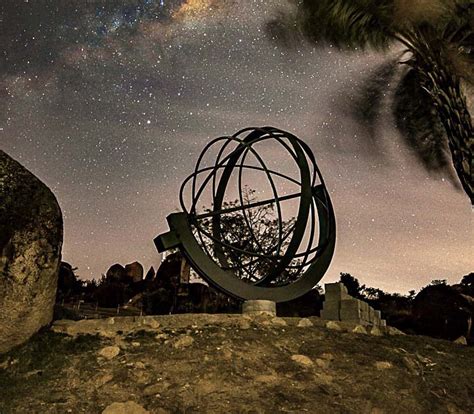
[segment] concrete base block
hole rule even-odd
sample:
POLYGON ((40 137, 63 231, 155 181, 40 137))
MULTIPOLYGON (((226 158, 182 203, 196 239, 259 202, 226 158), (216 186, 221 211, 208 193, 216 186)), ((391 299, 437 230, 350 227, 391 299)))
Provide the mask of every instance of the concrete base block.
POLYGON ((375 311, 372 307, 369 306, 368 321, 372 324, 376 324, 375 311))
POLYGON ((362 319, 347 319, 342 322, 346 322, 354 325, 363 326, 370 326, 370 324, 366 321, 362 319))
POLYGON ((337 309, 333 310, 327 309, 323 309, 322 311, 321 309, 320 315, 321 319, 335 321, 339 321, 340 319, 339 310, 337 309))
POLYGON ((341 320, 354 320, 363 319, 363 307, 362 302, 356 299, 347 299, 345 300, 341 300, 340 305, 341 307, 340 312, 341 320))
POLYGON ((376 326, 384 326, 382 322, 381 316, 381 312, 377 310, 374 310, 374 318, 373 325, 376 326))
POLYGON ((330 301, 338 301, 344 299, 348 299, 352 297, 348 294, 347 289, 342 283, 328 283, 330 284, 325 284, 325 300, 330 301))
POLYGON ((276 316, 276 303, 272 301, 266 300, 250 300, 244 302, 242 306, 242 314, 252 315, 256 315, 265 314, 272 316, 276 316))
POLYGON ((367 302, 366 302, 359 300, 361 308, 361 317, 364 321, 369 322, 370 315, 369 317, 370 310, 370 307, 367 302))
POLYGON ((321 317, 322 319, 331 320, 340 320, 340 301, 338 300, 325 300, 323 304, 323 308, 321 312, 321 317))

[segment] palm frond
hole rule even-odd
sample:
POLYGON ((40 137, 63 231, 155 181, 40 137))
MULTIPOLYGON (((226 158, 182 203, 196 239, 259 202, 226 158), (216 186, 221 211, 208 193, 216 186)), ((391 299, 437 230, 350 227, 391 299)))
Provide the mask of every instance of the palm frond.
POLYGON ((450 177, 451 181, 455 182, 449 167, 450 165, 449 150, 447 144, 446 133, 437 113, 433 107, 429 95, 424 91, 420 85, 419 75, 414 69, 409 69, 402 77, 396 88, 392 104, 392 111, 395 119, 396 125, 405 141, 406 145, 412 150, 414 154, 424 167, 429 171, 445 173, 450 177))
POLYGON ((377 128, 377 123, 381 115, 382 110, 384 107, 384 101, 397 69, 397 64, 395 60, 389 60, 374 71, 363 83, 355 98, 351 104, 352 111, 351 115, 366 129, 370 147, 375 149, 379 146, 377 128))
POLYGON ((388 47, 391 41, 391 28, 389 16, 393 7, 393 0, 387 0, 377 1, 371 0, 303 0, 299 8, 297 23, 305 35, 314 41, 324 41, 332 44, 339 48, 362 49, 369 47, 377 49, 383 49, 388 47))
POLYGON ((425 26, 404 33, 403 35, 411 45, 412 57, 407 63, 417 74, 420 86, 425 92, 438 114, 439 118, 445 129, 454 167, 464 190, 474 206, 474 130, 471 117, 467 107, 466 99, 461 90, 460 79, 452 68, 446 46, 439 37, 439 33, 433 27, 425 26))
MULTIPOLYGON (((464 190, 474 206, 474 132, 472 122, 460 84, 461 78, 474 83, 474 6, 473 0, 443 0, 431 5, 431 13, 424 14, 420 3, 412 4, 408 1, 402 2, 394 0, 300 0, 294 29, 301 31, 313 41, 323 41, 341 48, 385 48, 394 40, 400 41, 411 55, 404 63, 412 69, 402 80, 395 98, 394 110, 399 128, 404 132, 407 144, 412 148, 424 166, 429 170, 448 170, 448 159, 446 147, 450 149, 452 162, 464 190), (418 16, 403 21, 395 15, 401 10, 408 15, 417 8, 418 16), (447 144, 443 144, 443 137, 447 139, 447 144)), ((375 120, 377 111, 368 111, 365 115, 368 121, 375 120)), ((373 99, 373 105, 378 105, 377 94, 371 94, 367 99, 373 99)))

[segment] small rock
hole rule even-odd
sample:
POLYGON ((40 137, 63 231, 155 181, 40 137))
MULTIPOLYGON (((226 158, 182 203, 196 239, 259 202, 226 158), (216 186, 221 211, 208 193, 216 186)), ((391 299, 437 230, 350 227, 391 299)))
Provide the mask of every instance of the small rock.
POLYGON ((132 401, 127 402, 123 403, 116 402, 111 404, 105 408, 102 414, 151 414, 146 409, 136 403, 132 401))
POLYGON ((415 375, 419 375, 419 369, 418 365, 416 361, 406 356, 402 358, 402 361, 405 366, 408 370, 409 372, 415 375))
POLYGON ((42 375, 43 373, 43 371, 41 370, 32 370, 34 371, 30 371, 24 374, 24 378, 29 378, 35 376, 42 375))
POLYGON ((331 361, 335 359, 334 355, 329 353, 324 353, 320 355, 320 358, 328 361, 331 361))
POLYGON ((7 358, 6 360, 1 363, 0 364, 0 369, 7 369, 10 363, 10 358, 7 358))
POLYGON ((425 365, 429 365, 433 364, 432 360, 428 358, 424 357, 417 352, 416 355, 417 360, 424 364, 425 365))
POLYGON ((104 348, 103 348, 99 351, 99 355, 109 360, 117 356, 120 352, 120 348, 117 346, 109 346, 104 348))
POLYGON ((388 334, 393 336, 400 335, 406 335, 405 333, 398 329, 394 327, 389 326, 387 329, 388 330, 388 334))
POLYGON ((155 336, 155 339, 160 340, 166 340, 169 336, 167 334, 163 333, 160 333, 155 336))
POLYGON ((393 368, 393 364, 387 361, 376 361, 374 365, 375 365, 376 369, 380 370, 384 370, 393 368))
POLYGON ((246 330, 250 329, 251 325, 248 319, 241 319, 238 324, 239 329, 246 330))
POLYGON ((153 378, 153 377, 149 370, 140 370, 136 369, 138 370, 133 370, 130 375, 132 382, 136 383, 137 384, 148 385, 152 382, 153 378))
POLYGON ((326 326, 326 328, 337 331, 341 331, 342 329, 340 325, 337 322, 333 321, 328 321, 325 326, 326 326))
POLYGON ((159 394, 169 388, 170 384, 167 382, 158 382, 160 383, 153 384, 148 386, 144 389, 143 394, 145 396, 150 396, 159 394))
POLYGON ((323 359, 319 358, 318 357, 315 361, 316 365, 320 368, 324 369, 328 369, 330 364, 328 360, 323 359))
POLYGON ((305 366, 311 366, 313 365, 313 361, 308 357, 304 355, 296 354, 294 355, 292 355, 291 358, 292 360, 300 365, 305 366))
POLYGON ((299 327, 310 327, 314 326, 310 319, 306 318, 301 318, 297 325, 299 327))
POLYGON ((113 375, 109 374, 105 374, 101 376, 100 376, 95 380, 95 384, 97 388, 99 388, 111 381, 112 381, 113 377, 113 375))
POLYGON ((136 368, 141 369, 145 369, 146 367, 146 365, 142 362, 138 361, 140 362, 137 362, 134 364, 136 368))
POLYGON ((140 342, 133 342, 130 344, 134 347, 139 347, 141 346, 140 342))
POLYGON ((111 317, 107 319, 107 323, 110 325, 116 324, 115 323, 115 319, 112 317, 111 317))
POLYGON ((269 384, 277 382, 279 379, 278 375, 274 374, 271 374, 267 375, 257 375, 254 379, 255 382, 264 383, 269 384))
POLYGON ((275 315, 265 314, 267 313, 263 313, 259 314, 256 314, 250 315, 252 320, 254 324, 259 325, 267 326, 271 324, 272 324, 272 320, 274 316, 275 315))
POLYGON ((160 327, 160 323, 154 319, 147 319, 145 322, 145 324, 153 329, 158 329, 160 327))
POLYGON ((330 375, 328 372, 321 371, 317 371, 314 378, 314 383, 323 384, 327 386, 331 385, 330 389, 331 393, 331 395, 341 395, 342 391, 339 386, 337 386, 333 383, 335 379, 334 376, 330 375))
POLYGON ((110 339, 115 338, 117 337, 117 333, 116 331, 106 330, 102 330, 100 331, 99 332, 99 336, 110 339))
POLYGON ((354 329, 352 331, 353 333, 362 334, 367 334, 367 331, 365 327, 361 325, 356 325, 354 329))
POLYGON ((173 343, 173 347, 177 349, 179 349, 191 346, 193 344, 194 340, 191 336, 188 335, 184 335, 180 337, 173 343))
POLYGON ((227 360, 231 360, 233 355, 233 353, 231 349, 226 347, 222 349, 222 355, 223 359, 227 360))
POLYGON ((274 317, 271 321, 271 324, 275 326, 287 326, 287 322, 283 319, 278 317, 274 317))
POLYGON ((370 334, 373 336, 383 336, 383 334, 381 330, 376 326, 373 326, 370 331, 370 334))
POLYGON ((460 337, 453 341, 454 343, 462 345, 468 345, 467 342, 466 338, 464 336, 460 336, 460 337))

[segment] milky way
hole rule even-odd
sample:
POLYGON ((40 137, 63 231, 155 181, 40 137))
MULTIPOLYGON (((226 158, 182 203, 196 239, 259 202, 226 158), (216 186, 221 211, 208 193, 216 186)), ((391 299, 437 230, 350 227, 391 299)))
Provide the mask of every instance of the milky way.
POLYGON ((402 145, 389 113, 385 113, 376 128, 377 145, 367 145, 367 128, 357 122, 350 109, 364 80, 392 55, 344 54, 328 46, 297 45, 286 50, 268 37, 264 27, 282 1, 223 1, 211 0, 118 2, 75 0, 59 1, 2 2, 0 72, 0 147, 36 174, 55 192, 63 210, 65 227, 64 260, 71 262, 83 278, 100 277, 112 263, 138 260, 146 267, 160 263, 152 241, 157 234, 167 230, 165 216, 177 208, 179 184, 192 170, 200 150, 213 137, 233 133, 246 126, 272 125, 292 132, 309 143, 314 152, 333 199, 338 222, 338 241, 335 259, 323 282, 335 280, 340 272, 350 272, 366 284, 391 291, 415 290, 437 278, 455 282, 472 270, 472 215, 468 199, 441 176, 429 177, 402 145))

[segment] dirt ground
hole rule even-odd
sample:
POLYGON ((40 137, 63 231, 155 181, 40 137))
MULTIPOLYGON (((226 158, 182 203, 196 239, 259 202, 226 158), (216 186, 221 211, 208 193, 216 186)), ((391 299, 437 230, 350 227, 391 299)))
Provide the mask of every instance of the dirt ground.
POLYGON ((340 324, 329 329, 318 317, 308 319, 259 317, 248 318, 238 315, 176 315, 156 317, 145 322, 112 320, 96 322, 58 322, 55 328, 38 333, 29 343, 0 357, 0 413, 106 413, 147 413, 306 413, 474 413, 474 348, 425 337, 378 335, 351 332, 353 327, 340 324))

